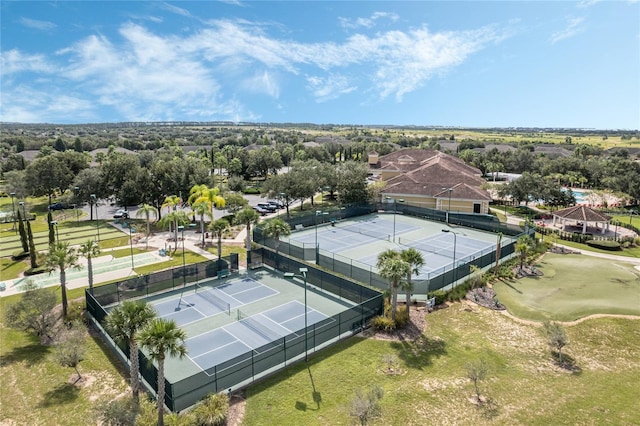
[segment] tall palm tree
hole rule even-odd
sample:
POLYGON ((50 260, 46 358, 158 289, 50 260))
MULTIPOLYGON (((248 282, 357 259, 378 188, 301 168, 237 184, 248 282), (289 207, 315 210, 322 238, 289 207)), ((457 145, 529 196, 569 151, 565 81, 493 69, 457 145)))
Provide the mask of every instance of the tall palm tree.
POLYGON ((68 242, 62 242, 58 241, 50 246, 49 252, 45 261, 45 267, 51 272, 58 269, 60 274, 60 282, 62 299, 63 317, 67 318, 67 304, 68 306, 66 290, 66 271, 70 268, 74 268, 79 269, 78 256, 76 251, 74 248, 70 247, 68 242))
POLYGON ((241 224, 246 226, 247 235, 246 238, 246 249, 251 251, 251 226, 257 224, 260 218, 259 214, 252 208, 249 207, 242 210, 235 215, 234 222, 237 224, 241 224))
POLYGON ((204 219, 205 215, 213 220, 213 216, 210 210, 210 204, 203 200, 202 201, 198 201, 192 204, 191 208, 194 213, 200 216, 200 225, 202 237, 202 246, 205 247, 205 234, 204 219))
POLYGON ((203 184, 199 185, 195 185, 191 188, 190 193, 188 200, 189 204, 193 206, 195 204, 201 202, 207 202, 211 211, 211 216, 213 219, 213 212, 214 208, 224 208, 225 204, 225 199, 219 195, 219 188, 216 187, 210 188, 203 184))
POLYGON ((222 257, 221 256, 222 240, 223 233, 230 228, 229 222, 225 219, 220 219, 212 222, 210 226, 210 231, 211 229, 213 235, 218 238, 217 248, 218 250, 218 258, 222 257))
POLYGON ((139 378, 139 365, 137 333, 149 323, 156 315, 154 309, 147 303, 143 301, 126 300, 120 305, 111 310, 109 314, 106 318, 106 327, 113 339, 117 342, 123 344, 127 343, 129 347, 130 365, 130 377, 132 393, 136 403, 138 400, 138 393, 140 385, 139 378))
POLYGON ((291 233, 291 229, 289 224, 281 219, 277 218, 266 221, 263 227, 263 233, 265 237, 273 238, 275 242, 275 247, 277 253, 281 236, 289 236, 291 233))
POLYGON ((411 266, 400 257, 400 253, 391 249, 388 249, 378 255, 377 265, 378 273, 382 278, 386 279, 390 282, 391 300, 391 320, 395 323, 397 303, 397 295, 400 284, 405 277, 411 273, 411 266))
POLYGON ((167 355, 182 358, 187 354, 187 348, 185 344, 186 335, 185 331, 179 328, 173 320, 168 320, 161 318, 155 318, 143 329, 139 333, 138 337, 140 345, 148 350, 150 359, 157 362, 158 366, 158 375, 157 380, 158 384, 157 395, 158 426, 164 426, 164 409, 165 385, 164 362, 167 355))
POLYGON ((145 203, 136 212, 136 217, 140 218, 144 216, 147 225, 146 240, 146 248, 148 248, 148 240, 151 234, 150 230, 151 216, 152 212, 157 220, 158 216, 158 210, 154 207, 150 205, 145 203))
POLYGON ((166 197, 162 205, 162 207, 167 207, 169 213, 176 210, 176 208, 181 202, 182 201, 180 197, 176 195, 171 195, 166 197))
POLYGON ((158 221, 158 225, 162 227, 168 226, 170 231, 173 229, 174 235, 175 247, 174 251, 177 251, 178 234, 178 226, 185 226, 190 222, 187 213, 181 210, 176 211, 172 211, 168 214, 164 216, 158 221))
POLYGON ((400 258, 410 265, 410 271, 406 277, 406 281, 404 281, 402 286, 405 291, 407 311, 408 311, 410 302, 411 293, 413 292, 412 275, 414 274, 417 276, 419 273, 419 269, 425 264, 424 259, 420 251, 419 251, 413 247, 400 251, 400 258))
POLYGON ((93 240, 90 239, 84 243, 80 245, 79 250, 80 254, 87 259, 87 266, 89 289, 90 293, 93 294, 93 278, 92 259, 98 256, 101 252, 99 244, 93 240))

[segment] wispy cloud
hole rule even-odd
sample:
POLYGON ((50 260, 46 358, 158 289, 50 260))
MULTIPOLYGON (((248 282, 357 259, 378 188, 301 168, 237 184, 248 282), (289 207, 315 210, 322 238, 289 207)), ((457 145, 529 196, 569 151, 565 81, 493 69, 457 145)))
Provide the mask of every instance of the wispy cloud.
POLYGON ((353 85, 346 76, 331 74, 325 77, 321 76, 311 76, 307 77, 307 87, 313 94, 317 102, 325 102, 337 98, 342 95, 353 92, 357 89, 357 86, 353 85))
MULTIPOLYGON (((248 99, 257 92, 278 100, 289 86, 304 87, 316 102, 327 102, 350 93, 359 93, 377 102, 393 96, 399 103, 403 96, 424 86, 429 79, 465 62, 473 54, 508 37, 507 31, 491 26, 468 31, 448 32, 431 32, 425 27, 402 31, 379 32, 373 35, 354 34, 342 41, 307 43, 275 37, 268 33, 269 27, 245 21, 215 21, 198 31, 184 34, 159 35, 140 25, 127 23, 120 27, 119 38, 109 38, 103 35, 92 35, 58 51, 54 58, 26 55, 18 51, 2 52, 3 75, 28 70, 56 83, 64 80, 83 90, 88 101, 70 96, 67 102, 70 111, 85 107, 85 115, 99 108, 107 108, 126 120, 219 119, 246 121, 260 118, 250 108, 248 99), (286 85, 281 83, 286 79, 294 79, 286 85)), ((19 109, 18 99, 4 96, 2 102, 3 120, 17 120, 24 115, 19 109)), ((9 81, 2 81, 4 93, 11 93, 14 88, 9 81)), ((30 83, 34 93, 39 85, 34 78, 30 83)), ((39 87, 42 92, 50 91, 49 85, 43 84, 39 87)), ((52 111, 41 110, 44 117, 52 111)))
POLYGON ((387 12, 376 12, 369 17, 361 17, 353 19, 351 18, 339 17, 338 20, 341 26, 348 29, 365 28, 371 28, 375 26, 377 21, 382 19, 386 19, 395 22, 400 18, 396 14, 387 12))
POLYGON ((56 29, 57 25, 51 22, 47 21, 38 20, 22 17, 19 21, 21 24, 29 28, 44 31, 50 31, 56 29))
POLYGON ((592 6, 596 4, 601 2, 603 0, 582 0, 577 3, 577 7, 580 8, 587 8, 592 6))
POLYGON ((552 34, 550 40, 552 44, 554 44, 559 41, 570 38, 575 36, 584 30, 583 23, 585 19, 581 17, 579 18, 570 18, 567 20, 567 24, 565 28, 552 34))

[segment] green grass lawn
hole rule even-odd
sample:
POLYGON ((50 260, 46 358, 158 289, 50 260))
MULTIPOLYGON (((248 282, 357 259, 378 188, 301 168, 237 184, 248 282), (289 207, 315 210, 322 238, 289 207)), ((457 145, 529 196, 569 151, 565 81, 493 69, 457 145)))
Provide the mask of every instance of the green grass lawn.
POLYGON ((370 423, 374 425, 427 424, 458 424, 463 425, 636 424, 640 421, 640 412, 634 408, 638 397, 637 380, 640 370, 636 355, 640 350, 639 321, 620 319, 595 319, 566 329, 572 343, 564 351, 579 367, 573 373, 556 367, 540 328, 518 323, 501 314, 482 308, 456 304, 428 315, 425 336, 416 342, 390 342, 356 337, 341 343, 311 358, 308 364, 298 364, 248 389, 244 425, 287 424, 322 425, 357 424, 348 414, 356 389, 366 390, 375 383, 384 389, 381 417, 370 423), (493 401, 490 407, 478 407, 471 402, 474 387, 466 377, 466 364, 481 358, 490 366, 487 378, 479 384, 481 393, 493 401), (396 374, 385 374, 385 357, 397 356, 396 374))
POLYGON ((587 256, 574 255, 546 254, 536 266, 543 272, 543 276, 524 278, 507 282, 496 282, 494 288, 500 301, 516 316, 539 321, 547 319, 566 321, 574 320, 592 314, 604 313, 640 315, 640 272, 630 264, 587 256))

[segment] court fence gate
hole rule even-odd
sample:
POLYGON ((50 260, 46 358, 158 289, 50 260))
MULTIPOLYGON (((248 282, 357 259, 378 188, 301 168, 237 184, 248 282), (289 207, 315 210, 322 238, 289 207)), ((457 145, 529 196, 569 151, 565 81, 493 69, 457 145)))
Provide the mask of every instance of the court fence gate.
MULTIPOLYGON (((165 379, 165 405, 169 410, 177 412, 192 406, 209 394, 240 388, 277 371, 286 366, 304 359, 305 349, 311 353, 355 334, 363 329, 372 317, 383 314, 383 297, 381 292, 351 280, 334 276, 313 266, 268 250, 260 248, 249 252, 248 257, 255 268, 259 264, 271 266, 278 265, 298 274, 300 267, 308 268, 307 283, 321 290, 355 303, 352 307, 307 327, 301 335, 293 333, 186 378, 173 383, 165 379)), ((185 283, 181 267, 171 270, 107 285, 94 287, 93 294, 87 289, 85 293, 87 310, 107 345, 125 365, 129 365, 129 346, 116 344, 104 327, 108 306, 133 298, 152 298, 159 292, 165 295, 183 290, 185 283)), ((222 259, 192 266, 189 283, 194 286, 197 279, 217 277, 217 271, 225 269, 237 270, 238 259, 236 254, 222 259)), ((139 351, 139 370, 150 393, 156 394, 158 378, 157 367, 149 361, 143 352, 139 351)))
MULTIPOLYGON (((389 285, 388 281, 379 276, 375 267, 326 250, 321 250, 313 244, 295 244, 280 240, 277 245, 277 251, 282 254, 310 262, 365 284, 385 291, 389 285)), ((352 217, 367 215, 380 211, 392 212, 430 220, 446 222, 446 212, 413 205, 386 203, 376 203, 367 205, 351 206, 327 211, 327 215, 317 215, 314 211, 310 211, 309 215, 285 219, 291 226, 292 233, 307 228, 352 217)), ((459 284, 471 273, 471 266, 476 266, 482 269, 496 263, 496 249, 486 249, 470 256, 457 258, 454 265, 431 271, 426 279, 412 281, 415 295, 425 295, 432 291, 459 284)), ((493 216, 487 215, 456 213, 450 212, 449 217, 449 224, 492 232, 513 237, 510 241, 501 241, 500 260, 509 259, 515 255, 515 247, 517 238, 524 235, 535 236, 535 230, 531 227, 523 227, 498 222, 493 216)), ((276 241, 272 238, 265 236, 262 228, 258 226, 253 229, 254 243, 276 250, 276 241)))

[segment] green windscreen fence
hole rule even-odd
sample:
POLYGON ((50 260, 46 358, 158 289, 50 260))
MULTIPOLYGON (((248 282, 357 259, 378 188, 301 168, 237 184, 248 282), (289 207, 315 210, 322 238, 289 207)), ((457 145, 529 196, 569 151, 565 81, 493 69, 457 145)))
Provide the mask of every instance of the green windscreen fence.
MULTIPOLYGON (((388 281, 378 276, 376 268, 341 255, 321 249, 317 253, 314 244, 293 245, 281 240, 278 245, 278 252, 291 257, 311 262, 364 284, 383 290, 388 289, 388 281)), ((471 259, 459 259, 456 264, 431 271, 426 279, 413 281, 414 294, 426 294, 453 284, 469 274, 472 265, 483 268, 496 263, 496 249, 488 249, 471 259)), ((336 220, 366 215, 382 210, 396 209, 397 213, 428 220, 446 222, 446 212, 407 204, 380 203, 358 206, 350 206, 334 210, 327 210, 328 215, 321 217, 324 223, 336 220)), ((494 217, 489 215, 470 214, 450 212, 449 217, 449 224, 517 237, 524 235, 535 235, 535 230, 531 228, 523 228, 517 225, 501 223, 494 217)), ((315 226, 317 218, 315 212, 310 211, 308 215, 288 220, 294 233, 297 225, 315 226)), ((264 236, 261 227, 256 227, 253 232, 254 242, 275 250, 275 241, 264 236)), ((509 258, 515 251, 515 241, 501 244, 500 259, 509 258)), ((276 265, 276 269, 283 269, 276 265)))
MULTIPOLYGON (((165 380, 165 405, 173 411, 181 411, 191 406, 209 394, 245 386, 256 380, 303 358, 305 351, 312 351, 353 335, 367 326, 371 318, 383 313, 383 297, 381 292, 351 280, 339 277, 301 261, 261 248, 248 253, 247 265, 266 265, 284 271, 298 272, 300 267, 308 268, 307 282, 323 291, 351 301, 354 305, 307 327, 302 333, 293 333, 210 368, 173 383, 165 380)), ((87 310, 96 321, 100 332, 104 334, 104 340, 126 364, 129 358, 128 347, 116 345, 102 326, 108 312, 106 307, 135 296, 151 300, 156 296, 151 289, 163 294, 174 289, 179 292, 184 286, 184 273, 176 269, 103 286, 95 287, 92 295, 87 288, 85 292, 87 310)), ((189 277, 204 276, 208 278, 215 277, 218 270, 237 268, 237 256, 196 266, 190 270, 189 277)), ((157 368, 139 351, 140 374, 153 389, 157 390, 157 368)), ((302 285, 292 280, 292 285, 302 285)))

